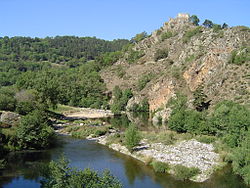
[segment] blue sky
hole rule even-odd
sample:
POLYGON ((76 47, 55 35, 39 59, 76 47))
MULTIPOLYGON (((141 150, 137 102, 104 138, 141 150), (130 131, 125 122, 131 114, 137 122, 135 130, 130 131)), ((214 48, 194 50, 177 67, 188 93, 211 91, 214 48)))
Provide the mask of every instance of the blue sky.
POLYGON ((149 33, 158 28, 171 17, 175 17, 180 12, 195 14, 203 21, 209 19, 216 23, 221 24, 226 21, 230 26, 243 25, 250 26, 250 0, 162 0, 72 0, 0 0, 0 36, 22 36, 41 37, 63 35, 88 36, 94 36, 105 39, 110 40, 118 38, 131 38, 137 33, 144 31, 149 33))

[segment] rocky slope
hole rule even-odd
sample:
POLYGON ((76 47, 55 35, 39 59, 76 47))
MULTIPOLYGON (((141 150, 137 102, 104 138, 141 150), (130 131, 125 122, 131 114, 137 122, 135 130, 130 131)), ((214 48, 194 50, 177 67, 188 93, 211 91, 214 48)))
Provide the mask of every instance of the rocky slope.
POLYGON ((163 25, 160 29, 153 32, 150 36, 139 42, 135 43, 132 49, 128 50, 125 55, 112 66, 102 71, 101 74, 110 92, 117 85, 122 88, 132 88, 134 96, 128 103, 129 106, 140 101, 144 98, 148 99, 151 112, 162 110, 166 105, 170 98, 178 92, 185 94, 189 99, 191 107, 195 92, 202 93, 207 96, 204 102, 211 106, 224 99, 232 100, 239 103, 250 104, 250 64, 249 60, 250 34, 250 29, 246 27, 242 26, 216 30, 216 29, 193 25, 189 20, 189 16, 185 14, 179 14, 176 19, 171 19, 163 25), (232 59, 233 53, 240 56, 243 52, 248 58, 242 63, 229 63, 232 59), (135 62, 131 63, 128 57, 135 52, 142 54, 135 62), (140 82, 144 82, 145 87, 139 87, 140 82))

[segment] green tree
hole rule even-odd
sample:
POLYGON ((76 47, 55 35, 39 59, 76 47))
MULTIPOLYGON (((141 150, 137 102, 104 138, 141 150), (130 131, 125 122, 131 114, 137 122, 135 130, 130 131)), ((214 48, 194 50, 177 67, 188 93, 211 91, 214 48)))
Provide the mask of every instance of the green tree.
POLYGON ((241 176, 243 176, 242 177, 247 185, 250 185, 250 144, 249 146, 250 140, 250 128, 246 133, 246 135, 242 141, 239 145, 240 146, 236 148, 233 153, 233 160, 232 164, 233 168, 233 171, 241 176))
POLYGON ((190 22, 197 26, 198 26, 200 21, 198 17, 196 16, 198 15, 192 15, 190 18, 190 22))
POLYGON ((250 125, 250 111, 244 106, 238 104, 231 101, 223 101, 216 104, 216 105, 210 119, 211 127, 216 130, 216 134, 219 136, 223 136, 224 137, 224 141, 231 147, 237 147, 240 142, 244 136, 245 132, 249 129, 250 125))
POLYGON ((43 178, 41 181, 42 186, 40 187, 47 188, 68 188, 72 187, 76 188, 80 188, 84 187, 89 188, 100 188, 98 187, 107 188, 121 188, 122 186, 120 182, 113 176, 111 175, 109 171, 104 171, 102 175, 92 170, 88 169, 80 170, 73 168, 69 167, 69 161, 63 157, 62 157, 56 162, 54 161, 50 162, 49 166, 48 167, 43 169, 42 173, 41 173, 43 178))
POLYGON ((133 151, 133 148, 138 145, 141 139, 141 137, 137 128, 134 124, 130 124, 128 128, 126 129, 125 134, 125 144, 127 148, 129 151, 133 151))
POLYGON ((212 28, 214 24, 213 23, 213 22, 207 19, 203 22, 203 26, 207 28, 212 28))
POLYGON ((16 99, 14 98, 15 92, 14 93, 13 89, 9 88, 1 88, 0 91, 0 110, 14 111, 16 107, 16 99))
POLYGON ((229 27, 228 24, 224 23, 223 22, 222 29, 227 29, 229 27))
POLYGON ((146 38, 148 35, 145 31, 144 32, 137 34, 136 35, 136 36, 132 38, 132 42, 139 42, 146 38))
POLYGON ((37 110, 35 110, 29 114, 23 117, 22 116, 21 122, 17 129, 16 134, 17 132, 17 138, 19 147, 23 149, 37 149, 46 148, 50 146, 53 143, 54 133, 53 129, 48 125, 47 121, 48 121, 44 112, 37 110))

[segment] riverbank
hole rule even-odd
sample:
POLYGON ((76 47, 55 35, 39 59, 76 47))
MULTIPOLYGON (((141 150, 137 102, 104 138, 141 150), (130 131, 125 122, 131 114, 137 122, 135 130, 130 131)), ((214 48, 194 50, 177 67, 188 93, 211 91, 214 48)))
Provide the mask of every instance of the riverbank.
POLYGON ((199 142, 194 139, 181 141, 173 145, 167 145, 160 143, 150 143, 147 139, 143 139, 140 143, 139 146, 135 147, 132 153, 123 145, 118 143, 109 143, 110 137, 116 133, 110 133, 112 134, 101 136, 96 138, 92 138, 88 137, 87 139, 94 140, 102 145, 106 145, 110 148, 121 153, 128 155, 132 157, 145 163, 146 165, 153 161, 163 162, 169 164, 171 168, 167 173, 174 174, 173 168, 177 165, 181 165, 190 168, 197 168, 201 171, 199 174, 189 179, 196 182, 203 182, 210 178, 212 174, 216 169, 221 167, 220 156, 214 152, 214 148, 212 144, 207 144, 199 142))
POLYGON ((154 161, 166 163, 170 166, 168 173, 175 174, 174 170, 173 170, 176 165, 181 165, 185 167, 192 168, 198 168, 200 172, 199 174, 189 179, 196 182, 203 182, 209 179, 215 170, 222 167, 222 162, 220 162, 220 158, 219 154, 215 152, 215 148, 212 144, 202 143, 191 137, 187 138, 176 134, 180 139, 174 138, 176 140, 170 144, 166 144, 162 141, 153 142, 150 140, 145 138, 140 142, 139 146, 135 147, 132 153, 124 146, 122 141, 123 137, 123 132, 116 130, 102 122, 97 123, 99 121, 89 121, 85 123, 79 123, 69 126, 69 123, 65 125, 65 127, 56 131, 60 134, 69 135, 79 138, 84 138, 98 142, 100 144, 108 146, 109 148, 134 158, 141 161, 147 165, 154 161))

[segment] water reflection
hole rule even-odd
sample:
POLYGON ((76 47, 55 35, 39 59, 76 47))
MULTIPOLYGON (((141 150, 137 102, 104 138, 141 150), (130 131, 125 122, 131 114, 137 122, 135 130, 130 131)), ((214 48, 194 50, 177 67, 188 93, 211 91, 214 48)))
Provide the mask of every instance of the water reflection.
POLYGON ((183 188, 246 188, 240 178, 232 173, 231 169, 229 166, 220 171, 216 172, 211 179, 204 183, 196 183, 188 181, 185 182, 176 180, 173 176, 154 172, 152 168, 145 165, 139 161, 132 158, 109 149, 108 147, 100 145, 94 142, 85 140, 73 139, 69 137, 60 137, 61 145, 51 150, 44 151, 20 152, 10 154, 7 158, 9 165, 7 169, 1 172, 0 181, 0 187, 6 188, 13 187, 27 187, 31 188, 39 187, 39 172, 38 170, 42 164, 48 164, 50 160, 58 159, 64 152, 66 156, 71 161, 70 165, 74 167, 83 168, 89 167, 95 170, 102 171, 105 169, 110 169, 111 173, 118 177, 124 186, 126 188, 183 188))

